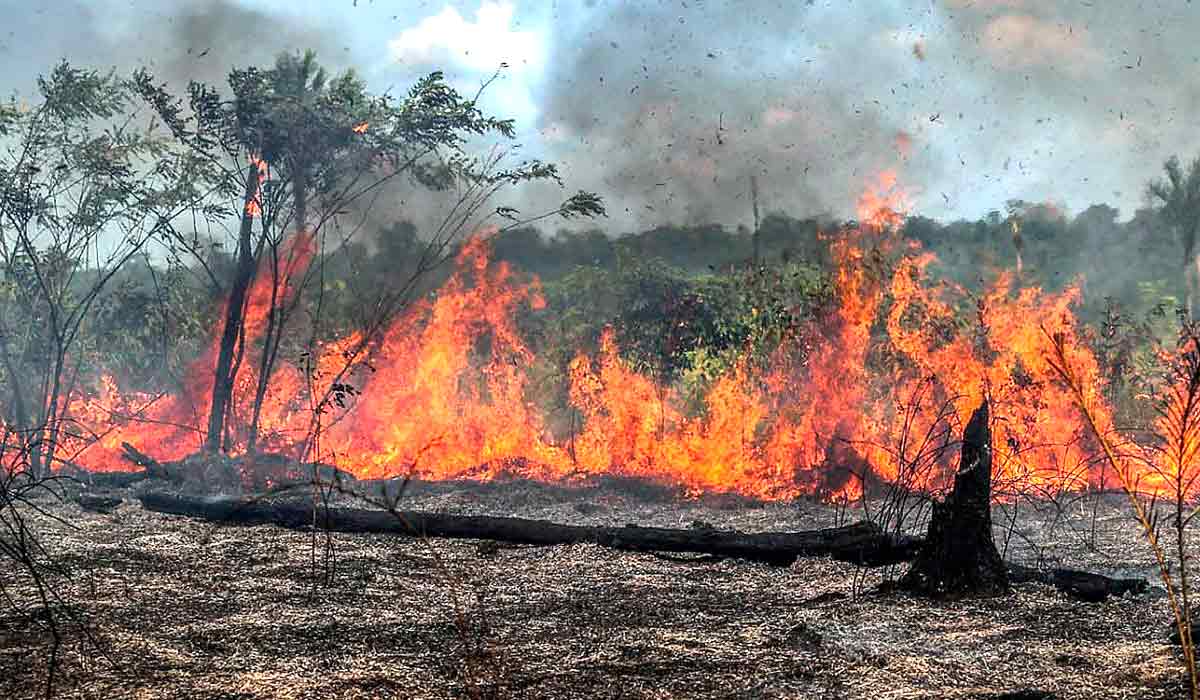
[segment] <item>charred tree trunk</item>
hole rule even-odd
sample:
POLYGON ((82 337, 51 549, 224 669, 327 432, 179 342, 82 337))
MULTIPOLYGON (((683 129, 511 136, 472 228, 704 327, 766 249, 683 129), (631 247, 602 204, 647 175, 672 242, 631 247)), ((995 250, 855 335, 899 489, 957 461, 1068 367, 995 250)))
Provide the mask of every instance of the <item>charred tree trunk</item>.
POLYGON ((508 517, 466 516, 427 512, 332 508, 304 499, 273 501, 257 499, 207 498, 188 497, 162 492, 150 492, 137 496, 148 510, 243 525, 270 524, 291 528, 314 527, 336 532, 389 534, 428 537, 480 539, 541 546, 589 543, 622 550, 649 552, 689 552, 737 558, 783 566, 789 565, 799 557, 825 556, 866 566, 880 566, 911 560, 918 540, 888 535, 869 522, 836 528, 785 533, 746 533, 708 528, 680 529, 630 526, 620 527, 567 525, 545 521, 508 517))
POLYGON ((278 247, 271 245, 271 259, 272 288, 259 370, 252 409, 252 415, 247 438, 247 453, 254 454, 257 450, 262 406, 268 388, 275 357, 280 339, 280 331, 277 327, 280 279, 278 247))
POLYGON ((900 583, 901 588, 931 596, 1000 595, 1009 591, 1008 573, 993 540, 991 513, 991 441, 988 403, 986 399, 972 416, 964 432, 961 461, 952 492, 944 503, 934 505, 926 540, 911 568, 900 583))
POLYGON ((220 452, 222 445, 222 438, 233 390, 236 373, 234 361, 239 339, 241 335, 247 293, 255 272, 251 238, 252 226, 256 213, 260 182, 260 168, 255 163, 248 171, 245 183, 244 200, 238 246, 238 264, 227 302, 224 324, 214 375, 212 398, 205 443, 205 449, 210 452, 220 452))
MULTIPOLYGON (((317 527, 336 532, 474 539, 542 546, 590 543, 621 550, 647 552, 686 552, 732 557, 775 565, 788 565, 799 557, 825 556, 863 566, 884 566, 914 559, 923 546, 923 539, 890 535, 868 521, 840 528, 784 533, 746 533, 708 528, 680 529, 635 527, 590 527, 508 517, 463 516, 441 513, 333 508, 313 504, 311 499, 274 500, 192 497, 162 492, 150 492, 137 496, 147 510, 240 525, 270 524, 290 528, 317 527)), ((1051 584, 1065 594, 1085 602, 1100 602, 1111 596, 1145 593, 1150 587, 1146 579, 1120 579, 1072 569, 1038 569, 1011 563, 1005 565, 1014 582, 1051 584)), ((131 461, 141 453, 132 452, 131 461)))

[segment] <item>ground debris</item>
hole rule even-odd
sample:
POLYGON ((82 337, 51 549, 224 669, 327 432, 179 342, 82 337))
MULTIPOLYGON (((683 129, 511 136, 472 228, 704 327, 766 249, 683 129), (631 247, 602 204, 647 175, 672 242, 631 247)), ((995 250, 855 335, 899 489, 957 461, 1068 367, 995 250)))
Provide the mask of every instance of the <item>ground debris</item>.
MULTIPOLYGON (((694 567, 588 544, 502 549, 494 556, 480 556, 477 541, 433 540, 300 531, 264 526, 230 528, 123 506, 108 516, 82 512, 74 505, 46 504, 47 514, 66 518, 70 525, 34 514, 48 550, 73 573, 60 590, 103 642, 103 655, 84 652, 82 632, 67 629, 61 694, 90 697, 303 698, 462 697, 483 689, 503 690, 513 697, 594 698, 738 697, 859 699, 1002 698, 1027 688, 1060 700, 1107 698, 1153 700, 1179 697, 1183 676, 1178 654, 1162 633, 1169 614, 1165 601, 1153 597, 1115 598, 1103 605, 1082 605, 1045 586, 1023 586, 1003 599, 932 601, 917 597, 864 595, 888 574, 822 558, 804 559, 788 569, 749 565, 731 560, 694 567)), ((727 511, 694 499, 650 499, 622 491, 523 485, 516 488, 447 484, 420 486, 405 496, 403 507, 431 511, 502 513, 535 519, 680 527, 699 519, 719 530, 802 530, 837 525, 838 509, 802 500, 727 511), (606 508, 584 516, 575 505, 601 501, 606 508)), ((1071 537, 1059 511, 1021 506, 1029 538, 1057 561, 1077 561, 1097 571, 1138 560, 1144 546, 1135 531, 1101 530, 1099 546, 1090 550, 1071 537)), ((46 632, 23 617, 0 620, 0 697, 39 697, 43 670, 29 663, 47 646, 46 632)), ((20 600, 28 582, 12 581, 7 590, 20 600)), ((1033 561, 1031 551, 1008 552, 1033 561)))

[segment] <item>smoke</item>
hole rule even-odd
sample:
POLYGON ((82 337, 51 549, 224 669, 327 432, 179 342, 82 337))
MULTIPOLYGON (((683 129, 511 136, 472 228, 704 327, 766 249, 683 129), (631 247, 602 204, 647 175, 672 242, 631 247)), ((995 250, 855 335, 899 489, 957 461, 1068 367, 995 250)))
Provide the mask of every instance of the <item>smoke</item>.
POLYGON ((1114 203, 1128 217, 1141 202, 1142 188, 1168 155, 1200 149, 1200 137, 1187 125, 1199 106, 1194 57, 1186 50, 1198 21, 1179 2, 1097 3, 979 0, 939 2, 837 3, 824 2, 755 4, 689 2, 593 3, 570 22, 556 20, 539 126, 556 158, 568 164, 571 181, 609 194, 616 212, 641 229, 654 223, 746 222, 750 216, 747 176, 758 174, 764 207, 803 216, 828 212, 845 217, 871 171, 895 169, 920 212, 940 217, 978 217, 1009 199, 1064 202, 1076 212, 1096 202, 1114 203))
MULTIPOLYGON (((1200 105, 1194 58, 1187 50, 1198 21, 1185 5, 1158 0, 1135 3, 1035 2, 1031 0, 923 0, 718 3, 708 0, 588 1, 579 3, 429 2, 405 14, 389 3, 347 2, 300 11, 250 9, 233 0, 120 4, 59 0, 39 5, 0 0, 8 28, 0 32, 1 90, 24 90, 59 58, 125 69, 144 64, 173 84, 195 79, 221 83, 232 66, 268 65, 279 51, 314 47, 328 68, 359 67, 376 90, 402 91, 418 75, 441 68, 462 91, 471 93, 501 60, 511 67, 484 99, 488 112, 517 119, 523 154, 560 163, 568 191, 549 185, 523 187, 504 201, 531 215, 553 208, 575 189, 598 191, 608 201, 611 232, 629 232, 662 224, 751 223, 750 175, 758 177, 761 212, 782 211, 798 216, 852 216, 855 197, 877 171, 894 170, 918 212, 939 218, 978 218, 1010 199, 1062 202, 1073 212, 1099 202, 1115 204, 1127 218, 1141 202, 1142 188, 1171 153, 1190 158, 1200 147, 1200 135, 1189 127, 1200 105)), ((389 193, 386 215, 433 222, 436 198, 410 190, 389 193)))
POLYGON ((168 0, 164 2, 119 4, 60 0, 39 4, 0 2, 0 16, 6 17, 7 31, 0 35, 0 59, 6 68, 0 76, 0 91, 28 94, 33 90, 37 75, 46 73, 55 63, 65 59, 76 65, 114 69, 123 73, 144 65, 159 79, 181 88, 191 79, 222 86, 231 68, 253 65, 270 65, 279 52, 315 48, 326 64, 336 68, 339 53, 328 38, 333 33, 299 17, 245 7, 231 0, 168 0))
POLYGON ((750 176, 759 179, 762 210, 785 209, 797 215, 842 214, 871 172, 901 166, 909 154, 896 137, 910 138, 911 125, 891 114, 863 86, 872 74, 889 73, 900 83, 921 64, 905 41, 875 37, 868 23, 839 32, 839 41, 864 49, 855 60, 832 67, 826 54, 834 48, 819 40, 830 20, 810 4, 756 4, 752 14, 735 4, 623 3, 594 7, 576 32, 556 32, 542 104, 541 131, 551 135, 553 149, 569 167, 570 183, 606 193, 613 214, 630 228, 644 228, 661 223, 750 223, 750 176))

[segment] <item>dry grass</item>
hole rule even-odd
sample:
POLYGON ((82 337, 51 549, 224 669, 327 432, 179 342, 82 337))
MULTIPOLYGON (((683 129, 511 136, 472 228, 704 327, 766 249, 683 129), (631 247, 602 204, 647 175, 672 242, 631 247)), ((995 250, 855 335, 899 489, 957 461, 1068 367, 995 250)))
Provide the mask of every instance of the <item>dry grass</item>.
MULTIPOLYGON (((938 603, 894 595, 855 594, 854 571, 845 565, 813 558, 785 570, 733 561, 687 563, 587 546, 544 548, 491 547, 464 541, 425 542, 395 538, 337 535, 334 584, 322 586, 310 534, 268 527, 226 528, 145 512, 133 501, 107 516, 80 512, 74 505, 56 507, 78 524, 75 530, 45 520, 47 546, 75 571, 64 596, 88 614, 103 648, 99 652, 71 639, 59 688, 65 697, 314 698, 449 697, 648 697, 988 698, 1027 688, 1054 693, 1059 698, 1172 698, 1186 691, 1182 662, 1165 641, 1170 612, 1158 596, 1093 605, 1074 602, 1041 585, 1021 587, 1013 596, 987 601, 938 603), (463 678, 466 659, 483 655, 491 676, 463 678)), ((632 491, 621 483, 585 492, 527 484, 427 485, 415 488, 404 506, 600 523, 687 526, 695 521, 751 530, 812 528, 831 524, 836 510, 809 503, 760 505, 733 499, 691 501, 632 491)), ((1089 551, 1090 503, 1065 510, 1022 505, 1008 556, 1028 561, 1036 556, 1104 570, 1145 575, 1155 564, 1132 534, 1118 499, 1102 505, 1097 549, 1089 551)), ((33 697, 41 691, 42 671, 28 666, 44 643, 24 620, 0 619, 0 698, 33 697)), ((998 531, 1008 518, 997 512, 998 531)))

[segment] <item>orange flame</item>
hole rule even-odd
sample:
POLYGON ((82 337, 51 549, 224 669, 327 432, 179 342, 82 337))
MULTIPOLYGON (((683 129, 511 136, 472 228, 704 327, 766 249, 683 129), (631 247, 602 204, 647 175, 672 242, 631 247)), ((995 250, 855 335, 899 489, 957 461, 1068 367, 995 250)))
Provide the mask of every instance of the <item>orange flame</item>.
MULTIPOLYGON (((567 400, 580 421, 567 435, 555 434, 529 396, 533 383, 527 368, 539 360, 517 326, 518 312, 545 307, 538 282, 523 283, 507 264, 491 262, 486 236, 469 239, 457 257, 457 271, 435 296, 415 304, 369 347, 370 371, 362 363, 342 380, 357 391, 340 393, 325 420, 322 459, 365 479, 410 475, 428 479, 492 478, 507 475, 558 481, 599 474, 629 475, 680 485, 693 492, 730 491, 768 500, 809 494, 854 499, 870 481, 906 479, 913 488, 936 489, 946 485, 955 463, 953 449, 913 456, 905 446, 912 435, 957 434, 984 395, 992 398, 997 492, 1013 487, 1047 491, 1104 486, 1082 421, 1047 363, 1047 329, 1075 339, 1078 331, 1072 311, 1078 289, 1056 294, 1015 286, 1012 274, 1002 274, 980 295, 929 278, 936 257, 896 235, 907 200, 893 173, 883 173, 859 201, 860 225, 825 234, 834 262, 835 308, 806 330, 813 350, 796 354, 797 338, 780 348, 764 370, 741 363, 707 390, 700 414, 689 414, 677 389, 637 373, 621 359, 613 332, 604 333, 597 355, 579 352, 567 367, 567 400), (948 406, 947 412, 905 409, 919 395, 948 406), (915 459, 925 459, 930 468, 905 476, 915 459), (962 328, 963 309, 974 309, 971 328, 962 328)), ((122 391, 108 378, 73 406, 73 414, 105 433, 85 458, 94 469, 118 469, 121 441, 144 445, 165 460, 197 451, 217 347, 215 337, 207 352, 192 365, 184 392, 158 400, 122 391), (141 411, 141 421, 121 418, 141 411)), ((261 446, 266 450, 290 450, 303 442, 313 420, 310 400, 325 395, 359 335, 324 344, 313 359, 314 372, 285 362, 276 372, 263 406, 261 446)), ((254 348, 270 312, 270 298, 289 298, 315 251, 311 235, 292 238, 278 282, 260 270, 247 307, 246 348, 254 348)), ((257 378, 255 362, 245 362, 238 377, 232 417, 239 428, 247 423, 257 378)), ((1094 386, 1102 386, 1097 361, 1081 342, 1071 342, 1073 366, 1094 386)), ((244 436, 235 429, 235 450, 244 450, 244 436)))
POLYGON ((859 197, 856 207, 860 224, 875 229, 898 229, 903 223, 909 204, 906 192, 897 185, 897 175, 895 171, 885 170, 875 176, 874 180, 859 197))
POLYGON ((352 131, 357 134, 365 134, 369 127, 369 122, 365 121, 352 127, 352 131))
POLYGON ((257 185, 255 191, 245 205, 245 212, 247 216, 252 218, 261 216, 262 212, 261 201, 262 186, 268 176, 268 166, 265 160, 255 156, 250 157, 250 165, 257 169, 257 185))

